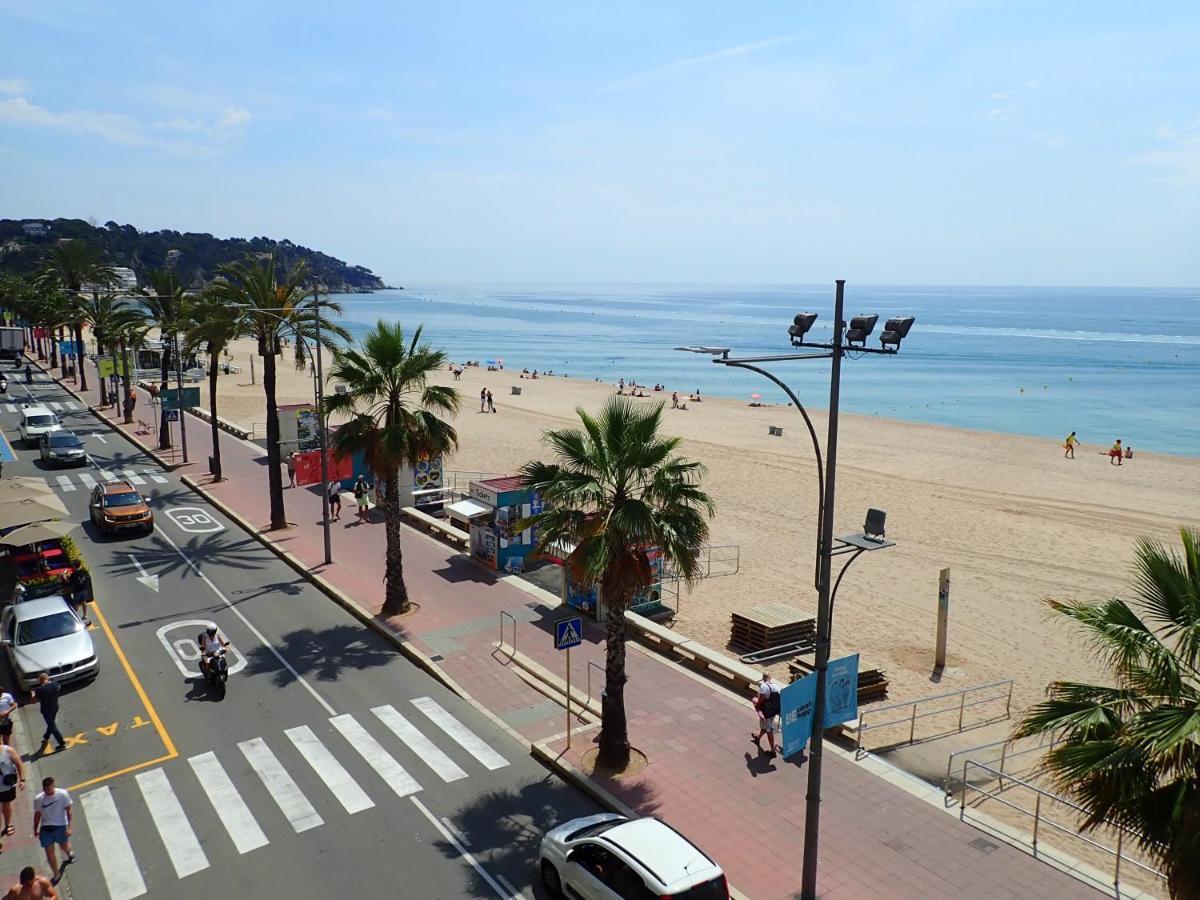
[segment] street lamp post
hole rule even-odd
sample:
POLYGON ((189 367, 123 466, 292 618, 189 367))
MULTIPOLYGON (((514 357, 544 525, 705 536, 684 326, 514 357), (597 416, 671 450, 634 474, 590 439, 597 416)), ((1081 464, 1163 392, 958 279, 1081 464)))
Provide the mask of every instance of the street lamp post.
POLYGON ((729 348, 701 347, 681 347, 676 349, 715 355, 713 363, 753 371, 769 379, 785 392, 805 421, 816 457, 818 481, 818 536, 813 580, 818 594, 814 670, 816 674, 816 689, 813 710, 813 730, 809 745, 808 773, 801 900, 816 900, 826 684, 825 677, 830 658, 833 602, 845 572, 861 553, 894 545, 883 539, 883 512, 871 509, 863 533, 834 540, 834 520, 840 396, 841 361, 848 349, 863 353, 894 355, 913 322, 911 318, 889 320, 881 337, 881 348, 869 348, 864 345, 878 317, 856 316, 848 329, 844 317, 844 280, 836 280, 833 338, 829 344, 808 342, 804 338, 818 316, 809 312, 797 315, 789 332, 793 346, 811 348, 825 352, 739 358, 731 358, 729 348), (824 458, 813 422, 795 393, 776 375, 759 367, 756 363, 830 358, 831 372, 827 431, 824 458), (852 554, 841 569, 836 582, 831 585, 833 555, 852 554))
POLYGON ((184 465, 188 463, 188 453, 186 435, 186 423, 184 414, 183 399, 182 366, 178 333, 173 334, 176 366, 177 395, 176 400, 176 410, 180 424, 182 456, 184 465))

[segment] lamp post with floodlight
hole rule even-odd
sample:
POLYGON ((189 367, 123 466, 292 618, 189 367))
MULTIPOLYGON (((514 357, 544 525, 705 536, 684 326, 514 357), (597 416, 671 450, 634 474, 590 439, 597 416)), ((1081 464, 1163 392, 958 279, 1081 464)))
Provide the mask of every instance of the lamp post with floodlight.
POLYGON ((833 602, 845 571, 862 553, 895 546, 884 538, 886 513, 877 509, 869 509, 862 532, 835 539, 833 535, 841 369, 842 358, 848 353, 895 355, 914 322, 913 316, 887 319, 879 348, 865 346, 879 316, 862 314, 844 322, 844 279, 836 282, 833 338, 828 344, 805 340, 818 315, 810 312, 797 314, 788 330, 791 345, 823 352, 739 358, 731 358, 729 348, 705 347, 681 347, 675 349, 715 355, 715 364, 750 370, 766 377, 785 392, 805 421, 816 457, 818 481, 818 533, 814 577, 818 598, 814 670, 817 679, 809 754, 801 899, 816 900, 823 743, 826 690, 825 677, 830 657, 833 602), (813 421, 793 391, 776 375, 759 367, 758 363, 812 359, 831 359, 831 373, 827 432, 824 459, 813 421), (832 558, 846 553, 850 555, 831 586, 832 558))

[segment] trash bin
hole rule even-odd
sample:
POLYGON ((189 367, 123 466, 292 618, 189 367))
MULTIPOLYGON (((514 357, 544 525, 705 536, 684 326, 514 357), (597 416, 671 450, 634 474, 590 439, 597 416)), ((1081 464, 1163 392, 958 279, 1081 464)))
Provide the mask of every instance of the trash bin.
POLYGON ((216 458, 212 455, 208 455, 208 470, 210 475, 215 474, 216 470, 216 458))
POLYGON ((515 386, 511 386, 511 394, 514 395, 518 395, 518 396, 522 394, 522 387, 513 385, 515 386))

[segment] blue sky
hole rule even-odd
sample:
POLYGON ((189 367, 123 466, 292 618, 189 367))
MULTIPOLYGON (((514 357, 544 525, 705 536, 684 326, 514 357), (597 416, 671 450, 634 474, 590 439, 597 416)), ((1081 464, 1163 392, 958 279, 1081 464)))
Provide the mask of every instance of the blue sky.
POLYGON ((70 216, 229 235, 287 237, 370 267, 395 284, 435 281, 640 281, 706 283, 827 283, 838 276, 862 283, 1200 285, 1200 4, 954 2, 830 4, 774 3, 494 3, 122 2, 0 0, 0 216, 70 216))

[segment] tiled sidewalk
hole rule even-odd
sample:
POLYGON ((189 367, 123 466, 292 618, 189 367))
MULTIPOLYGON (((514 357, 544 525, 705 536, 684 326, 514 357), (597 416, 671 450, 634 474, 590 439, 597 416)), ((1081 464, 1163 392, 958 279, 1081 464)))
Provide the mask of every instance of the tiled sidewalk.
MULTIPOLYGON (((594 783, 633 809, 670 820, 721 863, 735 888, 756 900, 781 900, 799 895, 807 769, 803 758, 789 762, 760 757, 748 738, 755 722, 749 703, 638 647, 630 645, 626 699, 632 742, 650 758, 646 770, 633 777, 594 783)), ((1080 882, 975 829, 836 752, 825 753, 820 882, 821 896, 833 900, 868 898, 1094 898, 1101 895, 1080 882)), ((499 578, 432 539, 406 528, 403 535, 406 579, 418 611, 385 623, 523 739, 578 767, 596 732, 594 727, 574 735, 572 749, 564 751, 564 709, 518 677, 506 654, 496 652, 501 609, 516 617, 516 643, 521 652, 555 674, 562 674, 563 658, 552 647, 553 620, 561 615, 545 600, 514 584, 511 576, 499 578)), ((349 506, 333 530, 333 566, 323 566, 319 493, 310 489, 286 489, 288 519, 298 524, 282 533, 265 535, 373 615, 381 608, 384 537, 381 523, 357 523, 349 506)), ((224 433, 220 436, 226 481, 212 485, 206 473, 190 476, 214 499, 260 529, 267 521, 265 458, 246 443, 224 433)), ((589 662, 603 667, 603 637, 598 628, 587 628, 584 644, 572 653, 572 685, 584 686, 589 662)), ((191 459, 204 461, 211 451, 208 424, 189 417, 188 439, 191 459)), ((194 463, 180 473, 204 468, 194 463)))

